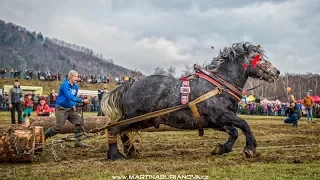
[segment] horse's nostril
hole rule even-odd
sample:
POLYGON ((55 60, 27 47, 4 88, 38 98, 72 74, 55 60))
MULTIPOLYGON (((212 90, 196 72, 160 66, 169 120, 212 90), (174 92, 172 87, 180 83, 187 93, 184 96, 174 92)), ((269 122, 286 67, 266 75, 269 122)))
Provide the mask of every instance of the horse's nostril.
POLYGON ((277 72, 278 76, 280 73, 280 71, 278 69, 277 72))

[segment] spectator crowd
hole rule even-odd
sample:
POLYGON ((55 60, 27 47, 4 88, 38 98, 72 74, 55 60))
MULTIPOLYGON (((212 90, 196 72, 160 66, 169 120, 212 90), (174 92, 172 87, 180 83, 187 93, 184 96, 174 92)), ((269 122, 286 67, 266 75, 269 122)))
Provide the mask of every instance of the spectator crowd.
MULTIPOLYGON (((256 115, 275 116, 287 116, 287 103, 279 103, 281 104, 273 103, 262 103, 256 102, 252 101, 254 102, 250 102, 244 103, 246 102, 240 102, 238 106, 238 114, 249 115, 256 115)), ((319 103, 315 103, 315 105, 313 109, 313 113, 315 117, 320 117, 320 105, 319 103)), ((305 116, 306 114, 306 107, 304 107, 301 103, 297 103, 297 107, 301 116, 305 116)))
MULTIPOLYGON (((28 107, 28 104, 24 104, 26 100, 27 100, 29 95, 32 97, 29 99, 33 101, 32 111, 36 111, 39 104, 42 99, 46 105, 47 104, 51 110, 50 112, 54 112, 55 102, 56 104, 56 99, 57 95, 54 90, 48 95, 49 94, 41 94, 43 95, 31 93, 32 94, 25 94, 24 97, 24 101, 21 101, 22 105, 23 108, 24 106, 24 109, 28 107)), ((83 107, 83 111, 86 112, 98 112, 99 110, 99 101, 97 96, 88 96, 80 94, 79 97, 82 99, 88 99, 90 100, 90 104, 88 104, 83 107)), ((0 110, 3 111, 10 111, 9 106, 8 98, 9 96, 8 92, 5 92, 2 96, 0 93, 0 110)))
MULTIPOLYGON (((59 72, 55 72, 47 71, 49 72, 37 71, 25 70, 23 71, 11 69, 12 70, 8 70, 4 67, 3 66, 0 70, 1 77, 2 79, 6 78, 17 79, 34 80, 53 81, 60 81, 65 79, 61 79, 62 75, 63 74, 58 71, 59 72)), ((110 76, 108 75, 100 75, 92 74, 88 76, 87 74, 79 74, 79 82, 84 82, 94 84, 111 83, 112 81, 110 76)), ((129 76, 125 76, 123 77, 116 77, 115 79, 115 83, 120 84, 122 84, 126 82, 133 82, 137 79, 135 79, 129 76)), ((67 78, 67 75, 64 77, 67 78)))
MULTIPOLYGON (((24 101, 21 102, 22 106, 25 110, 26 107, 24 107, 24 102, 27 98, 28 100, 28 95, 32 96, 31 97, 32 103, 33 101, 32 111, 36 111, 38 106, 39 105, 41 100, 44 100, 44 103, 48 105, 53 113, 54 111, 54 109, 57 95, 53 90, 53 92, 48 95, 49 94, 35 94, 33 93, 24 95, 24 101)), ((98 112, 99 110, 99 101, 97 96, 90 96, 82 95, 82 94, 78 96, 82 99, 88 99, 90 100, 90 104, 88 104, 83 107, 83 111, 88 112, 98 112)), ((0 110, 3 111, 10 111, 9 106, 9 101, 8 103, 9 96, 8 92, 5 92, 2 96, 0 93, 0 110)))

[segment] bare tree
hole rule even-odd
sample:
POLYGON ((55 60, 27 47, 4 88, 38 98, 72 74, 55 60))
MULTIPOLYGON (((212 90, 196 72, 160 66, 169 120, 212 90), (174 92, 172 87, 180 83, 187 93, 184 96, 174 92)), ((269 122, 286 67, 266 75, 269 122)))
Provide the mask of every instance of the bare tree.
POLYGON ((167 70, 167 75, 170 77, 175 77, 176 71, 175 73, 175 68, 172 66, 170 66, 167 70))
POLYGON ((166 75, 167 73, 165 69, 160 67, 156 67, 154 70, 154 73, 152 74, 157 75, 166 75))
MULTIPOLYGON (((296 100, 301 99, 305 96, 305 92, 309 91, 307 90, 312 90, 312 95, 320 95, 320 91, 318 88, 319 80, 320 80, 319 76, 320 76, 319 74, 314 74, 310 73, 304 74, 287 73, 283 75, 282 75, 278 81, 271 83, 265 83, 261 86, 247 93, 253 95, 256 97, 268 98, 273 99, 278 99, 282 101, 290 101, 290 95, 294 95, 294 96, 296 100), (291 92, 287 92, 287 87, 291 87, 291 92)), ((249 78, 245 86, 245 89, 251 88, 259 84, 261 81, 255 79, 249 78)))
POLYGON ((193 70, 192 66, 186 65, 185 65, 184 69, 182 71, 181 77, 189 76, 192 72, 193 70))

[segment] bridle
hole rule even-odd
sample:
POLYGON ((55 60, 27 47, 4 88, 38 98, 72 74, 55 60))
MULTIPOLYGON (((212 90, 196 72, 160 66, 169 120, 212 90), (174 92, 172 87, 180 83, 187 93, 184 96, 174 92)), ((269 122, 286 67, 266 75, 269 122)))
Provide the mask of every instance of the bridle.
MULTIPOLYGON (((257 53, 254 58, 250 61, 250 65, 245 65, 244 63, 244 67, 248 67, 246 71, 247 71, 248 77, 251 77, 250 72, 251 72, 250 69, 253 68, 258 68, 265 74, 271 74, 272 64, 269 62, 268 61, 262 62, 260 61, 262 60, 259 53, 257 53)), ((261 86, 266 82, 264 80, 263 82, 256 86, 252 88, 244 90, 246 91, 250 91, 255 89, 261 86)), ((263 76, 263 74, 260 74, 260 80, 262 80, 263 76)))

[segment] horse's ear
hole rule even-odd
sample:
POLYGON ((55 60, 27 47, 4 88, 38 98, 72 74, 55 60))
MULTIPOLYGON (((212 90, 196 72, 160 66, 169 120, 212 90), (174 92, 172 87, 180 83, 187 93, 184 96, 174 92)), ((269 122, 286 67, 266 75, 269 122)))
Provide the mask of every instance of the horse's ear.
POLYGON ((248 53, 249 53, 248 48, 244 42, 243 47, 244 51, 248 53))

